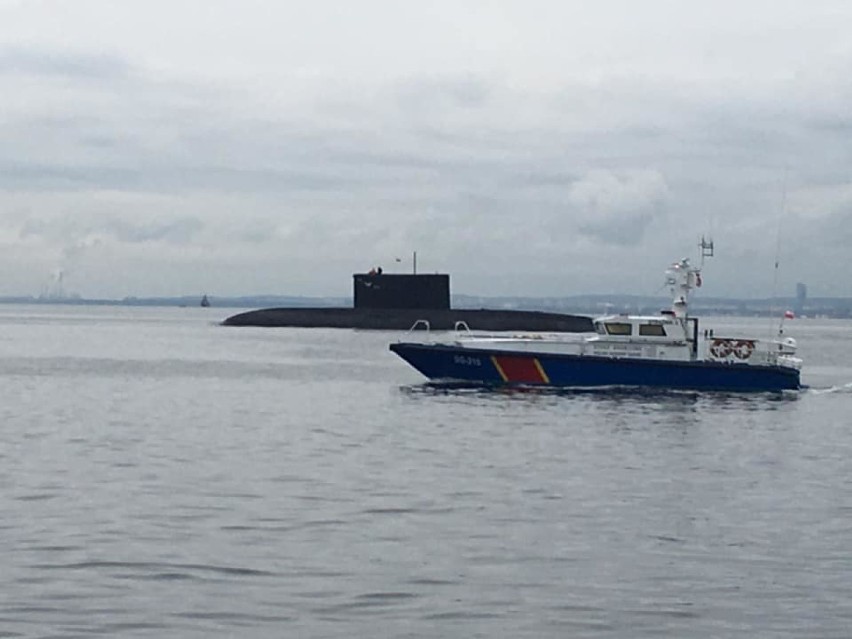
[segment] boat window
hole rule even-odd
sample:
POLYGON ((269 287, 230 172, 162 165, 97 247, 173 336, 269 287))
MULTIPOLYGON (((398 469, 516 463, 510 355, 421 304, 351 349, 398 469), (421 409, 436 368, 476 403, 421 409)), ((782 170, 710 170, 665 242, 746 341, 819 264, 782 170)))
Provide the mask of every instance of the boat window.
POLYGON ((605 323, 605 327, 608 334, 613 335, 631 335, 632 331, 632 325, 628 323, 615 322, 605 323))
POLYGON ((600 322, 595 322, 594 325, 595 332, 599 334, 605 334, 606 332, 603 326, 600 322))
POLYGON ((646 336, 665 336, 666 334, 664 328, 661 324, 642 324, 639 328, 639 335, 646 336))

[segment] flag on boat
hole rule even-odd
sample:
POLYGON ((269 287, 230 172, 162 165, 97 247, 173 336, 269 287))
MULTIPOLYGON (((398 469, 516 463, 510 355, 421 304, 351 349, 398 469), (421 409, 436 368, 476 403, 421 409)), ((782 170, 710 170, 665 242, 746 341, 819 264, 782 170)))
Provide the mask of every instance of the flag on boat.
POLYGON ((795 317, 795 313, 791 310, 786 310, 784 314, 784 318, 787 319, 794 319, 795 317))

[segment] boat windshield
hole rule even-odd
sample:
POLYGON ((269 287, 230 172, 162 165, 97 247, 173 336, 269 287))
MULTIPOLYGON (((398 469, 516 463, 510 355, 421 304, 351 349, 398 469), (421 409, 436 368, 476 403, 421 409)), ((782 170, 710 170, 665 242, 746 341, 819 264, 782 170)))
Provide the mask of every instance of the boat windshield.
POLYGON ((606 332, 610 335, 632 335, 632 324, 625 322, 607 322, 605 324, 606 332))
POLYGON ((639 336, 658 336, 662 337, 667 336, 663 325, 656 323, 650 324, 641 324, 639 327, 639 336))

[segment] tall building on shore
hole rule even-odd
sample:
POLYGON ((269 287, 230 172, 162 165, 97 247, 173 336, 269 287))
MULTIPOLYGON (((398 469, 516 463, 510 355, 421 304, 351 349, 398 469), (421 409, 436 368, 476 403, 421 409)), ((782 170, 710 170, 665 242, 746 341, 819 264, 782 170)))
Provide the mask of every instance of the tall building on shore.
POLYGON ((796 299, 794 308, 794 312, 798 315, 802 315, 807 297, 807 288, 806 284, 799 282, 796 286, 796 299))

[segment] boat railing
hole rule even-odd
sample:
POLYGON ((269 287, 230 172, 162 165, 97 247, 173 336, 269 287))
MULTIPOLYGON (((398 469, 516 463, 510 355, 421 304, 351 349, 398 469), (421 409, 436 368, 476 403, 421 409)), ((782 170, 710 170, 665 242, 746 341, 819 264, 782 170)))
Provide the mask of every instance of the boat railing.
POLYGON ((424 330, 428 332, 432 329, 429 321, 425 319, 418 319, 408 330, 408 332, 412 332, 416 330, 424 330))
MULTIPOLYGON (((413 332, 417 330, 424 330, 428 332, 431 331, 431 325, 428 319, 418 319, 408 330, 408 332, 413 332)), ((466 321, 460 320, 454 323, 453 330, 457 332, 473 333, 466 321)))
POLYGON ((723 363, 740 364, 778 365, 790 358, 795 356, 796 346, 794 341, 775 339, 769 340, 733 337, 724 337, 711 334, 704 339, 704 357, 709 360, 723 363))

